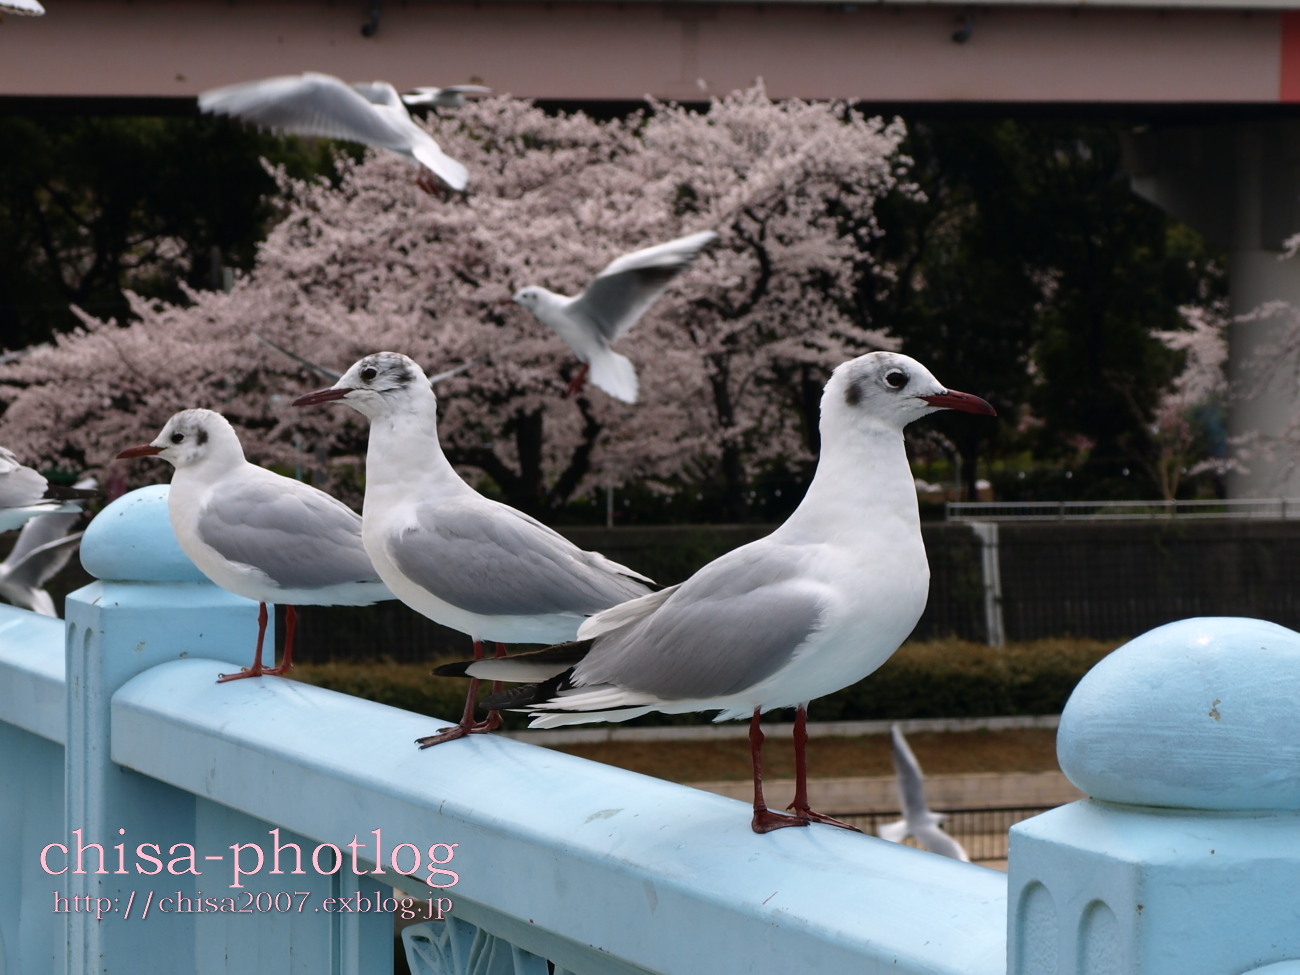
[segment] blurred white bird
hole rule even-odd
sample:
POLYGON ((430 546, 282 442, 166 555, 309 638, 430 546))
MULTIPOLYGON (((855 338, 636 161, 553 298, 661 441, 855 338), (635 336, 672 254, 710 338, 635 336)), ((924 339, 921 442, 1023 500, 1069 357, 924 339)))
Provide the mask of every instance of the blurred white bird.
POLYGON ((492 89, 479 85, 467 84, 442 87, 418 87, 402 94, 402 101, 407 105, 414 108, 422 107, 441 108, 459 108, 464 106, 467 94, 478 96, 490 94, 492 89))
POLYGON ((280 76, 207 90, 197 97, 201 111, 232 116, 267 128, 286 133, 352 141, 392 151, 416 165, 426 167, 417 181, 426 192, 436 192, 436 185, 429 179, 431 173, 453 190, 464 190, 469 175, 463 165, 445 154, 431 136, 415 122, 393 86, 380 81, 350 85, 333 76, 310 72, 297 76, 280 76))
POLYGON ((879 837, 900 844, 909 834, 926 850, 969 863, 969 856, 961 844, 940 828, 947 816, 930 810, 926 804, 922 771, 899 726, 891 725, 892 753, 900 804, 905 819, 878 827, 879 837))
POLYGON ((665 290, 674 277, 689 267, 704 249, 718 239, 714 231, 703 231, 620 256, 603 269, 578 297, 566 297, 539 286, 528 286, 516 292, 512 300, 531 311, 541 322, 555 331, 571 348, 583 364, 569 385, 568 395, 577 394, 587 379, 610 395, 629 404, 637 400, 638 384, 635 369, 626 357, 612 350, 611 344, 631 328, 665 290))
MULTIPOLYGON (((57 617, 58 613, 52 597, 43 587, 66 565, 81 540, 82 532, 68 533, 82 516, 81 511, 71 510, 35 516, 24 525, 9 553, 0 564, 0 593, 8 602, 47 616, 57 617)), ((86 477, 73 486, 79 490, 94 491, 99 486, 95 477, 86 477)))
POLYGON ((340 501, 311 486, 247 462, 235 430, 223 416, 210 410, 190 409, 173 415, 152 443, 124 449, 117 458, 159 457, 175 467, 168 498, 169 518, 181 549, 212 582, 228 591, 260 603, 257 645, 253 665, 234 675, 221 675, 221 681, 288 672, 291 668, 297 605, 366 605, 393 598, 370 563, 362 545, 360 517, 340 501), (268 602, 286 605, 286 629, 281 666, 266 668, 262 661, 268 602))
POLYGON ((97 492, 52 484, 36 470, 21 464, 11 450, 0 446, 0 531, 16 530, 33 517, 58 511, 80 512, 75 502, 94 497, 97 492))
POLYGON ((42 16, 45 12, 44 7, 36 0, 0 0, 0 12, 29 16, 42 16))

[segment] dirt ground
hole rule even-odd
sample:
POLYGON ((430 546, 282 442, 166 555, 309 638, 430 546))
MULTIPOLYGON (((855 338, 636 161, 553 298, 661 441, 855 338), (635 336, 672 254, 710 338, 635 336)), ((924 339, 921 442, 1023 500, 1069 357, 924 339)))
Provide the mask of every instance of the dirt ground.
MULTIPOLYGON (((1056 731, 1048 728, 1007 731, 980 731, 957 733, 909 733, 908 741, 926 775, 983 772, 1037 772, 1058 770, 1055 748, 1056 731)), ((711 742, 618 742, 564 746, 557 750, 672 781, 687 782, 749 778, 750 771, 749 748, 746 738, 711 742)), ((885 734, 853 738, 812 738, 808 745, 809 775, 830 778, 893 775, 889 738, 885 734)), ((793 776, 792 748, 788 736, 769 734, 764 749, 764 772, 769 778, 784 778, 793 776)))

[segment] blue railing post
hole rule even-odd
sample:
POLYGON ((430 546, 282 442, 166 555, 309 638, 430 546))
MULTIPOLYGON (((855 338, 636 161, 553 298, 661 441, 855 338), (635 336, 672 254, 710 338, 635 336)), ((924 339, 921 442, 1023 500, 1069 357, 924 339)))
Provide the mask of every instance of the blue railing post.
POLYGON ((98 580, 68 596, 66 604, 67 729, 65 759, 65 820, 61 834, 53 823, 43 865, 57 890, 52 908, 67 913, 67 971, 81 973, 170 973, 192 970, 195 947, 193 915, 153 913, 147 920, 140 919, 148 894, 193 893, 194 878, 183 857, 194 836, 194 797, 113 763, 110 756, 110 703, 114 693, 135 675, 164 662, 193 655, 226 659, 252 649, 256 634, 257 604, 226 593, 206 581, 179 549, 167 518, 165 485, 136 490, 107 506, 91 523, 81 543, 82 565, 98 580))
POLYGON ((1077 686, 1062 715, 1057 750, 1063 772, 1090 797, 1019 824, 1011 830, 1008 882, 1008 970, 1011 975, 1209 975, 1300 972, 1300 646, 1300 634, 1273 624, 1251 619, 1200 618, 1168 624, 1131 641, 1098 664, 1077 686))

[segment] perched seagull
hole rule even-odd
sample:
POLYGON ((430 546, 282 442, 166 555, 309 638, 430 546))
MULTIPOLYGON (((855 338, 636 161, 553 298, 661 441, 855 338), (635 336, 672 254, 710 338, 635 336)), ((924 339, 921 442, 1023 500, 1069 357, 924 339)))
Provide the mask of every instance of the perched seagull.
POLYGON ((10 13, 29 16, 39 16, 45 13, 44 7, 36 0, 0 0, 0 13, 10 13))
POLYGON ((189 409, 173 415, 152 443, 123 450, 117 458, 159 457, 175 467, 168 498, 169 517, 181 549, 210 580, 223 589, 260 603, 258 635, 254 663, 236 674, 221 675, 218 682, 267 674, 282 675, 291 669, 297 605, 368 605, 393 597, 375 573, 361 543, 361 518, 344 504, 321 490, 247 462, 235 430, 222 415, 206 409, 189 409), (262 661, 268 602, 286 604, 286 628, 282 661, 279 667, 265 667, 262 661))
POLYGON ((465 104, 467 95, 478 96, 490 94, 492 89, 479 85, 468 84, 443 87, 418 87, 402 94, 400 99, 410 107, 427 107, 438 109, 462 108, 465 104))
MULTIPOLYGON (((10 603, 50 617, 59 617, 53 599, 44 587, 66 565, 81 539, 82 532, 68 533, 83 515, 80 511, 72 510, 39 515, 26 522, 7 556, 0 563, 0 594, 10 603)), ((87 491, 95 491, 99 484, 93 476, 77 481, 74 488, 87 491)))
POLYGON ((52 484, 36 470, 21 464, 11 450, 0 446, 0 531, 15 530, 35 516, 59 511, 79 513, 80 509, 70 502, 85 500, 96 496, 97 491, 52 484))
POLYGON ((891 727, 892 753, 903 820, 881 825, 878 830, 880 837, 892 842, 900 843, 910 834, 925 850, 969 863, 969 857, 962 845, 940 828, 946 817, 942 814, 931 811, 926 804, 922 771, 899 726, 895 723, 891 727))
POLYGON ((538 681, 488 698, 484 706, 530 711, 534 727, 626 720, 650 712, 722 711, 716 720, 749 716, 754 795, 752 827, 757 833, 815 822, 854 828, 808 808, 805 755, 807 702, 860 680, 878 668, 912 631, 927 601, 929 572, 920 530, 917 499, 901 433, 907 423, 943 408, 994 415, 994 409, 980 397, 947 389, 918 361, 892 352, 873 352, 841 364, 828 380, 821 402, 821 458, 804 499, 786 522, 770 535, 720 556, 682 583, 593 616, 579 629, 577 642, 495 661, 468 662, 440 667, 436 673, 502 681, 538 681), (785 706, 797 708, 794 731, 796 788, 791 817, 766 808, 762 790, 760 714, 785 706))
POLYGON ((703 231, 620 256, 603 269, 578 297, 566 297, 539 286, 527 286, 514 294, 512 300, 526 308, 564 340, 583 364, 569 386, 569 396, 581 390, 587 379, 616 399, 632 404, 637 400, 638 384, 635 370, 629 359, 613 350, 610 345, 633 326, 664 291, 675 276, 690 266, 704 249, 718 239, 713 231, 703 231))
MULTIPOLYGON (((333 387, 297 398, 297 407, 341 400, 370 419, 362 525, 363 543, 381 578, 404 603, 430 619, 472 636, 475 657, 483 656, 483 641, 495 642, 500 656, 506 643, 552 643, 574 639, 582 622, 593 614, 647 593, 653 581, 596 553, 584 551, 533 518, 509 506, 484 498, 460 477, 442 452, 436 429, 437 400, 421 367, 405 355, 382 351, 358 360, 333 387)), ((424 747, 497 727, 499 714, 475 723, 474 712, 478 681, 472 681, 460 723, 437 734, 417 740, 424 747)))
POLYGON ((465 166, 443 153, 432 137, 412 119, 400 96, 391 85, 380 81, 350 85, 332 76, 310 72, 297 76, 282 76, 206 90, 197 97, 201 111, 233 116, 264 127, 291 134, 340 139, 390 150, 416 165, 425 167, 417 183, 428 193, 437 191, 428 174, 433 173, 447 186, 458 191, 466 187, 468 176, 465 166))

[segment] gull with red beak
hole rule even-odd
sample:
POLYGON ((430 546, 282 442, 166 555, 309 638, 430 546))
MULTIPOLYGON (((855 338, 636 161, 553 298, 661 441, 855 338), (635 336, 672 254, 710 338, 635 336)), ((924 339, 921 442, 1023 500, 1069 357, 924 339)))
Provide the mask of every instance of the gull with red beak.
MULTIPOLYGON (((506 643, 550 643, 573 639, 588 616, 649 592, 651 580, 598 554, 581 550, 558 533, 512 507, 483 497, 460 477, 442 451, 436 430, 437 399, 421 367, 405 355, 383 351, 358 360, 333 387, 297 398, 296 407, 341 401, 370 419, 361 538, 380 577, 404 603, 430 619, 472 636, 475 657, 482 655, 484 641, 495 642, 500 656, 506 643)), ((472 680, 459 724, 417 742, 424 747, 495 728, 500 717, 492 712, 481 722, 474 720, 477 681, 472 680)))
POLYGON ((367 605, 393 598, 372 567, 361 543, 361 518, 343 503, 316 488, 247 462, 235 428, 218 412, 193 408, 173 415, 153 442, 123 450, 117 458, 159 457, 175 467, 168 496, 169 518, 180 547, 208 579, 225 590, 260 603, 258 635, 254 663, 238 673, 220 676, 219 681, 286 673, 291 669, 297 605, 367 605), (286 631, 281 665, 268 668, 263 663, 263 642, 268 621, 267 602, 286 605, 286 631))
POLYGON ((436 673, 532 684, 491 696, 483 705, 530 711, 534 728, 630 719, 649 712, 721 711, 716 720, 749 717, 754 793, 752 828, 758 833, 816 822, 855 828, 809 809, 805 750, 807 702, 864 679, 888 659, 914 628, 928 599, 929 570, 921 535, 916 491, 904 448, 903 427, 942 408, 994 416, 995 410, 978 396, 946 389, 920 362, 899 353, 873 352, 841 364, 828 380, 821 402, 821 457, 806 496, 788 520, 770 535, 725 554, 682 583, 592 616, 578 631, 578 641, 509 658, 446 665, 436 673), (769 710, 796 707, 794 734, 796 787, 791 816, 767 808, 763 795, 760 716, 769 710))

